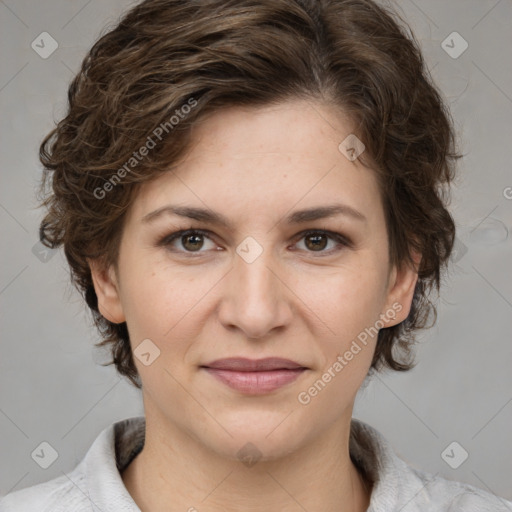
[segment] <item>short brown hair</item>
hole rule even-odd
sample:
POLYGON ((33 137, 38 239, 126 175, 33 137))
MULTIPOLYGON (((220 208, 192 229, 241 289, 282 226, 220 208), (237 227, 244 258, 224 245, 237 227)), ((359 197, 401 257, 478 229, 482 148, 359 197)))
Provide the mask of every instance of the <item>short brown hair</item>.
POLYGON ((40 225, 40 241, 53 248, 63 245, 71 273, 71 280, 84 297, 103 340, 98 345, 110 346, 115 368, 137 387, 141 386, 132 355, 126 323, 112 324, 100 314, 87 258, 100 258, 105 265, 116 264, 125 215, 141 184, 169 170, 189 146, 191 129, 205 115, 230 106, 262 106, 294 98, 318 100, 340 108, 353 123, 354 133, 367 147, 359 159, 375 170, 384 203, 391 263, 412 265, 411 248, 423 255, 409 317, 398 325, 381 329, 370 371, 386 367, 403 372, 413 367, 410 346, 415 341, 414 330, 425 328, 428 317, 437 310, 427 296, 432 288, 440 289, 440 273, 452 251, 456 225, 447 209, 447 186, 454 177, 455 139, 450 114, 429 74, 413 32, 395 11, 378 5, 372 0, 145 0, 126 13, 115 28, 103 35, 89 51, 68 90, 69 109, 65 118, 45 137, 40 148, 40 159, 44 167, 39 193, 47 212, 40 225), (165 134, 140 162, 131 161, 134 151, 146 144, 159 125, 165 134))

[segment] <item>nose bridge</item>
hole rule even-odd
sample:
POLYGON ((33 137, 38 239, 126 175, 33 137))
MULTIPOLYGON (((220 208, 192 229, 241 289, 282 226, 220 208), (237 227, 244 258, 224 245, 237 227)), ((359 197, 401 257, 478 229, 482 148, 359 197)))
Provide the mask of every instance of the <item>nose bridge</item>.
POLYGON ((263 300, 262 304, 275 297, 276 291, 275 275, 270 271, 271 265, 271 259, 270 251, 265 251, 253 261, 248 261, 238 255, 235 259, 235 277, 237 284, 236 288, 245 294, 246 302, 259 302, 263 300))
POLYGON ((238 247, 230 277, 230 284, 228 293, 224 298, 221 320, 225 325, 230 324, 242 329, 246 336, 252 338, 260 338, 275 327, 284 325, 289 319, 290 314, 283 285, 276 275, 272 252, 265 249, 254 240, 246 239, 238 247))

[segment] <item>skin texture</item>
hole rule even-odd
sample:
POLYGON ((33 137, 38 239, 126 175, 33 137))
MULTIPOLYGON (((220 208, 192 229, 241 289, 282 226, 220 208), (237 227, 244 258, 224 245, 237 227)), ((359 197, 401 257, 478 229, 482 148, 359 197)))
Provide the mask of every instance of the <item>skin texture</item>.
POLYGON ((219 511, 223 510, 342 511, 366 511, 370 494, 348 454, 349 430, 355 397, 369 370, 376 341, 376 335, 304 406, 297 398, 346 352, 357 335, 383 318, 381 326, 395 325, 407 318, 417 278, 416 269, 390 267, 384 212, 373 171, 347 159, 337 147, 352 131, 343 115, 316 101, 294 100, 263 108, 230 108, 215 113, 194 128, 194 145, 175 169, 142 187, 126 218, 117 268, 104 269, 96 262, 90 261, 100 312, 112 322, 127 322, 133 350, 148 337, 161 353, 148 367, 135 359, 141 378, 146 421, 146 445, 122 476, 127 488, 143 511, 180 510, 219 511), (254 358, 277 356, 291 359, 308 368, 297 380, 268 394, 247 396, 226 386, 199 367, 215 359, 235 356, 254 358), (144 224, 142 217, 167 204, 205 208, 221 213, 233 224, 231 228, 167 214, 144 224), (365 222, 343 215, 291 225, 284 218, 296 210, 337 203, 347 204, 366 216, 365 222), (236 248, 248 237, 254 238, 264 251, 250 264, 236 253, 236 248), (177 230, 204 229, 210 234, 190 244, 183 236, 160 246, 159 241, 177 230), (249 468, 237 458, 237 453, 248 441, 258 448, 260 459, 249 468), (314 245, 318 229, 339 232, 352 242, 348 247, 324 236, 314 245), (385 312, 396 311, 393 319, 385 312))

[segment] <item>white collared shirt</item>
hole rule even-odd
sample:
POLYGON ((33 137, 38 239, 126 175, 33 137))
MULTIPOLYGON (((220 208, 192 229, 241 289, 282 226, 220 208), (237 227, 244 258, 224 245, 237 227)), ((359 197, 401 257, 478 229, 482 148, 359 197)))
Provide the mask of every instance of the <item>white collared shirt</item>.
MULTIPOLYGON (((143 447, 145 432, 145 417, 134 417, 114 423, 100 433, 80 463, 70 472, 47 482, 16 491, 0 499, 0 512, 141 512, 125 487, 120 474, 143 447)), ((414 468, 398 457, 384 437, 376 429, 361 421, 353 418, 351 423, 350 446, 349 450, 352 459, 366 474, 373 483, 369 512, 512 512, 512 502, 467 484, 432 475, 414 468)))

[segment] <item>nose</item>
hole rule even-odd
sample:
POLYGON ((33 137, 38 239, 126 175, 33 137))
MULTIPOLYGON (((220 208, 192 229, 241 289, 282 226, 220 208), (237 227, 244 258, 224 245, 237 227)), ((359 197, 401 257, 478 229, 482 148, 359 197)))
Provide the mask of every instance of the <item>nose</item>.
POLYGON ((292 320, 292 309, 290 305, 290 298, 293 294, 286 285, 286 281, 283 271, 271 261, 271 257, 264 251, 256 260, 250 263, 239 256, 235 255, 233 267, 226 277, 221 306, 219 310, 219 319, 224 327, 231 330, 240 329, 248 339, 256 339, 264 337, 274 330, 283 330, 292 320))

